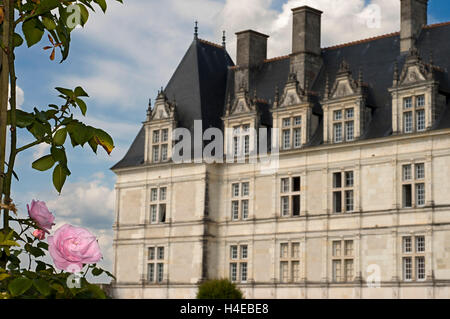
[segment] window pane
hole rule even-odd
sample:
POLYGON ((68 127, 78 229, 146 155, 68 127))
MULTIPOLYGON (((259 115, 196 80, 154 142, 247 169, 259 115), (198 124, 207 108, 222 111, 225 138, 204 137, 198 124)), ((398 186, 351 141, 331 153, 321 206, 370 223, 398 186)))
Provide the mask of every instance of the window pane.
POLYGON ((403 253, 411 253, 412 251, 412 246, 411 237, 403 237, 403 253))
POLYGON ((282 243, 280 246, 280 257, 286 259, 284 258, 288 258, 288 243, 282 243))
POLYGON ((281 193, 285 193, 289 192, 289 178, 285 178, 281 179, 281 193))
POLYGON ((345 260, 345 276, 344 281, 348 282, 353 280, 353 260, 345 260))
POLYGON ((333 244, 333 257, 340 257, 341 255, 341 241, 334 241, 333 244))
POLYGON ((354 122, 352 121, 345 123, 346 127, 346 140, 349 141, 353 141, 354 139, 354 122))
POLYGON ((234 282, 237 281, 237 263, 231 263, 230 266, 230 280, 234 282))
POLYGON ((242 208, 242 217, 243 219, 247 219, 249 214, 249 208, 248 210, 249 204, 248 200, 243 200, 242 202, 241 200, 242 208))
POLYGON ((233 201, 232 204, 232 220, 238 220, 239 218, 239 201, 233 201))
POLYGON ((425 257, 421 256, 422 257, 416 257, 416 276, 418 280, 424 280, 425 278, 425 257))
POLYGON ((352 212, 354 209, 354 200, 353 191, 346 191, 345 194, 345 198, 346 212, 352 212))
POLYGON ((244 135, 244 153, 245 155, 249 155, 250 141, 250 136, 246 135, 245 137, 244 135))
POLYGON ((233 259, 237 259, 238 257, 238 246, 231 246, 230 249, 230 258, 233 259))
POLYGON ((283 127, 289 127, 291 124, 291 120, 290 118, 286 118, 284 119, 283 120, 283 127))
POLYGON ((240 155, 239 148, 239 137, 234 137, 233 140, 233 144, 234 156, 236 156, 240 155))
POLYGON ((353 171, 348 171, 350 172, 345 172, 345 187, 353 187, 354 185, 354 175, 353 171))
POLYGON ((283 149, 289 149, 290 147, 290 130, 284 130, 283 133, 283 149))
POLYGON ((336 188, 341 188, 342 186, 342 174, 340 173, 334 173, 333 176, 333 187, 336 188))
POLYGON ((299 258, 300 250, 300 243, 292 243, 292 250, 291 257, 294 258, 299 258))
POLYGON ((300 265, 299 261, 294 261, 291 263, 292 269, 292 281, 294 282, 298 282, 300 279, 300 265))
POLYGON ((411 280, 412 278, 412 264, 411 257, 407 257, 403 258, 403 276, 404 280, 411 280))
POLYGON ((161 159, 162 161, 166 161, 168 158, 168 146, 169 145, 165 144, 161 146, 161 159))
POLYGON ((162 132, 162 142, 167 142, 168 140, 168 129, 163 129, 162 132))
POLYGON ((151 189, 151 201, 157 201, 158 193, 158 189, 154 188, 155 189, 151 189))
POLYGON ((416 251, 417 253, 421 253, 425 252, 425 237, 423 236, 420 236, 416 237, 416 251))
POLYGON ((302 119, 300 115, 299 117, 295 117, 294 120, 294 125, 297 126, 301 125, 302 123, 302 119))
POLYGON ((406 109, 410 109, 412 106, 412 97, 406 97, 408 98, 404 98, 404 108, 406 109))
POLYGON ((424 107, 425 105, 425 96, 423 95, 419 95, 421 96, 417 96, 416 99, 416 107, 424 107))
POLYGON ((403 207, 408 208, 412 207, 412 186, 410 185, 403 185, 403 207))
POLYGON ((342 142, 342 124, 340 123, 336 124, 334 124, 334 135, 335 141, 336 143, 341 142, 342 142))
POLYGON ((159 146, 153 146, 153 162, 158 162, 159 160, 159 146))
POLYGON ((340 110, 336 111, 335 110, 333 114, 334 116, 334 120, 341 120, 342 118, 342 111, 340 110))
POLYGON ((340 282, 342 281, 341 266, 341 261, 339 260, 333 260, 333 281, 336 282, 340 282))
POLYGON ((300 195, 294 195, 296 196, 292 196, 292 215, 295 216, 300 216, 300 195))
POLYGON ((281 206, 282 216, 289 216, 289 197, 286 196, 281 198, 281 206))
POLYGON ((405 112, 404 115, 404 123, 403 121, 404 131, 406 133, 411 133, 413 129, 412 116, 412 112, 405 112))
POLYGON ((416 112, 416 121, 417 131, 424 131, 425 129, 425 112, 424 110, 420 110, 416 112))
POLYGON ((346 109, 345 111, 346 115, 346 119, 353 119, 354 117, 354 109, 352 108, 350 109, 346 109))
POLYGON ((160 189, 160 199, 161 201, 165 201, 166 199, 167 188, 165 187, 161 188, 160 189))
POLYGON ((241 253, 241 259, 247 259, 248 257, 248 246, 246 245, 242 245, 241 247, 240 245, 241 253))
POLYGON ((158 129, 157 131, 153 131, 153 137, 152 142, 155 143, 159 143, 159 139, 160 133, 158 129))
POLYGON ((164 223, 166 220, 166 204, 160 204, 159 207, 159 214, 160 220, 158 220, 162 223, 164 223))
POLYGON ((425 177, 425 169, 424 164, 416 164, 416 179, 424 179, 425 177))
POLYGON ((353 240, 346 240, 345 243, 345 256, 353 256, 353 240))
POLYGON ((280 278, 281 282, 288 282, 288 262, 281 262, 280 265, 280 278))
POLYGON ((157 221, 157 205, 151 205, 150 210, 150 212, 151 222, 154 223, 157 221))
POLYGON ((155 258, 155 249, 154 247, 150 247, 148 250, 148 260, 154 260, 155 258))
POLYGON ((333 208, 335 213, 341 213, 342 211, 342 193, 340 192, 334 192, 333 195, 333 208))
POLYGON ((421 183, 422 184, 416 184, 416 203, 418 206, 422 206, 425 205, 425 184, 421 183))
POLYGON ((164 258, 164 247, 158 247, 158 258, 159 260, 163 260, 164 258))
POLYGON ((297 148, 301 147, 301 129, 294 129, 294 147, 297 148))
POLYGON ((247 280, 247 263, 240 263, 240 274, 241 280, 242 282, 246 282, 247 280))
POLYGON ((151 263, 152 264, 148 264, 148 275, 147 280, 150 282, 154 282, 154 276, 155 272, 154 274, 155 269, 154 269, 155 264, 151 263))
POLYGON ((292 191, 294 192, 298 192, 300 191, 301 183, 301 178, 299 177, 294 177, 292 180, 292 191))
POLYGON ((246 183, 242 183, 242 196, 249 196, 249 184, 247 181, 246 183))
POLYGON ((157 280, 158 282, 162 282, 163 281, 164 269, 164 264, 160 263, 158 263, 157 266, 157 276, 158 276, 157 280))
POLYGON ((239 185, 237 182, 236 184, 232 184, 232 196, 235 197, 239 197, 239 185))
POLYGON ((412 169, 411 165, 403 165, 403 181, 408 181, 412 179, 412 169))

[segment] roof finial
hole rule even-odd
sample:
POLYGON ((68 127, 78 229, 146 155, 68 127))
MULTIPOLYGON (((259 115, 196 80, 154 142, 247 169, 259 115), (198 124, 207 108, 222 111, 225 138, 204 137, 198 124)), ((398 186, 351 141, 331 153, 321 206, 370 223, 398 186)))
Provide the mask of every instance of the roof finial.
POLYGON ((358 81, 360 85, 363 83, 363 74, 362 67, 359 68, 358 81))
POLYGON ((256 102, 257 98, 257 91, 255 87, 254 92, 254 99, 256 102))
POLYGON ((394 72, 393 79, 394 85, 397 85, 399 78, 399 72, 398 63, 399 62, 395 61, 394 66, 394 72))
POLYGON ((430 52, 429 63, 432 67, 433 63, 433 50, 431 49, 430 52))
POLYGON ((152 105, 151 101, 151 98, 149 98, 149 108, 151 108, 151 103, 152 105))
POLYGON ((325 98, 328 99, 329 95, 329 76, 327 73, 326 77, 325 92, 325 98))
POLYGON ((194 39, 198 39, 198 21, 195 21, 194 34, 194 39))
POLYGON ((226 32, 225 30, 223 31, 222 44, 223 48, 226 48, 226 32))

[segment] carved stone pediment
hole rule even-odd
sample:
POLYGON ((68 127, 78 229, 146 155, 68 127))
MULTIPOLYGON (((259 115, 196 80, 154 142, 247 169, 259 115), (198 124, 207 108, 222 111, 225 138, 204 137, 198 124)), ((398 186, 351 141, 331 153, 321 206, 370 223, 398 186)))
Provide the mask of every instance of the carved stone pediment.
MULTIPOLYGON (((356 81, 353 77, 348 64, 344 61, 343 61, 337 74, 336 79, 329 96, 332 98, 340 98, 357 94, 361 92, 362 86, 362 81, 356 81)), ((361 78, 361 73, 360 76, 361 78)))
POLYGON ((418 65, 411 65, 406 67, 402 73, 400 84, 401 85, 409 84, 424 81, 426 80, 426 77, 423 71, 418 65))
POLYGON ((300 87, 299 83, 297 80, 296 75, 292 73, 289 77, 289 79, 285 86, 283 94, 279 102, 279 107, 286 107, 300 104, 306 102, 307 98, 304 91, 300 87))
POLYGON ((150 114, 150 120, 154 121, 157 120, 173 119, 175 115, 175 108, 176 108, 175 104, 169 102, 164 92, 160 92, 155 102, 154 108, 152 110, 150 114))
POLYGON ((248 93, 242 86, 241 88, 236 95, 233 104, 229 106, 229 111, 228 115, 233 115, 252 112, 256 110, 250 98, 249 97, 248 93))

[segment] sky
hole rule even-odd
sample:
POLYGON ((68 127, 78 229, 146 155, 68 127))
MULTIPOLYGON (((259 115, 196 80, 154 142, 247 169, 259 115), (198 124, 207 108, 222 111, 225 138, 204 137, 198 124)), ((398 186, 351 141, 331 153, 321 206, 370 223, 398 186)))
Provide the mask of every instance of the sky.
MULTIPOLYGON (((115 174, 109 169, 123 157, 137 134, 145 117, 149 99, 154 100, 160 87, 165 87, 193 39, 194 21, 199 21, 199 37, 212 42, 222 43, 222 29, 227 32, 227 50, 234 61, 236 32, 247 29, 252 29, 269 35, 268 58, 289 54, 291 46, 291 8, 306 5, 322 10, 322 48, 333 45, 398 31, 400 27, 400 1, 392 0, 146 0, 124 0, 124 4, 108 0, 108 10, 105 15, 99 9, 90 15, 87 25, 73 32, 71 50, 68 60, 61 64, 49 59, 49 52, 42 49, 48 42, 45 36, 42 42, 31 49, 23 45, 16 50, 16 64, 19 107, 26 111, 45 108, 48 104, 59 103, 55 87, 74 88, 81 85, 90 96, 87 100, 88 110, 86 117, 78 116, 81 121, 107 131, 113 137, 116 147, 110 156, 101 150, 98 155, 93 154, 89 147, 73 149, 67 140, 69 167, 72 174, 67 180, 61 195, 54 190, 51 180, 51 171, 43 173, 35 171, 30 167, 33 161, 49 153, 49 147, 39 146, 20 154, 15 168, 20 180, 13 185, 13 197, 22 215, 26 214, 26 205, 33 199, 45 201, 49 209, 56 217, 54 231, 65 223, 88 228, 98 237, 104 258, 100 265, 112 271, 112 249, 115 196, 114 192, 115 174)), ((450 0, 429 0, 429 24, 450 21, 450 0)), ((31 135, 22 131, 19 135, 19 146, 31 142, 31 135)), ((107 280, 101 276, 100 281, 107 280)))

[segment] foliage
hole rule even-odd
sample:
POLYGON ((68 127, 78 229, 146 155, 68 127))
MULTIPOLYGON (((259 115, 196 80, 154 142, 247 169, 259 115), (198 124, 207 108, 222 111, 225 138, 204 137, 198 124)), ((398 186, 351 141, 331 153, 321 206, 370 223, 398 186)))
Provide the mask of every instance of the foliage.
POLYGON ((241 291, 237 288, 235 284, 226 279, 214 279, 216 280, 211 280, 203 282, 198 288, 197 299, 243 299, 243 295, 241 291))
POLYGON ((97 277, 103 273, 111 277, 110 273, 93 265, 84 265, 81 280, 75 286, 68 284, 74 275, 63 271, 59 272, 51 265, 42 261, 48 252, 48 245, 29 234, 31 229, 40 229, 34 220, 14 218, 9 214, 17 212, 11 194, 12 176, 19 180, 19 175, 14 169, 16 158, 21 152, 41 144, 49 144, 51 153, 31 163, 32 167, 40 172, 53 169, 52 183, 60 194, 67 177, 72 174, 69 169, 66 149, 69 139, 72 147, 89 145, 95 154, 100 145, 109 155, 115 146, 110 135, 103 130, 85 124, 76 118, 77 108, 83 117, 87 112, 86 98, 90 96, 80 86, 74 89, 56 88, 63 102, 59 105, 51 104, 44 108, 34 107, 32 113, 16 109, 16 80, 15 67, 16 59, 14 50, 25 43, 30 48, 48 39, 50 45, 44 46, 43 50, 51 50, 50 60, 54 60, 58 49, 61 54, 61 63, 69 57, 71 33, 78 25, 84 26, 89 18, 89 10, 94 12, 96 7, 105 12, 107 8, 107 0, 80 0, 76 1, 56 0, 0 0, 0 55, 1 59, 0 78, 0 208, 2 209, 3 227, 0 231, 0 299, 11 298, 106 298, 105 292, 98 286, 91 284, 85 278, 88 272, 97 277), (17 129, 27 130, 35 140, 27 145, 17 146, 17 129), (6 130, 8 126, 10 131, 9 158, 6 162, 6 130), (11 97, 8 102, 8 87, 11 87, 11 97), (23 263, 28 258, 27 268, 23 263), (17 227, 11 227, 10 223, 15 223, 17 227))

